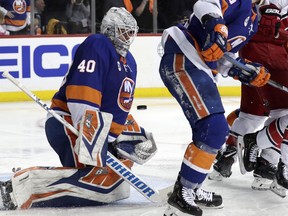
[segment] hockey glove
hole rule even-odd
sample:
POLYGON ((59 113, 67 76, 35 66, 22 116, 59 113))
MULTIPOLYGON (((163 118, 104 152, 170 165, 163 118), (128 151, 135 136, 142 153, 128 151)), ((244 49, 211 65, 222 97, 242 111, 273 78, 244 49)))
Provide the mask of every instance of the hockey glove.
POLYGON ((228 30, 224 20, 221 18, 215 18, 209 15, 204 15, 202 19, 203 27, 207 33, 208 34, 206 40, 206 41, 202 50, 202 55, 205 61, 216 61, 220 59, 223 56, 227 49, 227 44, 228 30))
POLYGON ((281 24, 281 18, 280 9, 273 4, 268 4, 270 5, 267 5, 260 7, 259 12, 260 10, 261 18, 259 24, 258 31, 261 35, 272 38, 277 37, 279 28, 280 28, 281 24))
POLYGON ((239 61, 244 64, 248 67, 252 69, 252 71, 248 71, 250 72, 241 69, 235 66, 231 67, 231 68, 228 73, 228 75, 242 82, 243 84, 250 85, 257 87, 261 87, 265 85, 269 80, 270 78, 270 74, 266 68, 262 65, 258 63, 246 61, 246 62, 241 59, 242 58, 237 58, 237 61, 239 61))
POLYGON ((152 133, 146 131, 141 127, 136 122, 131 114, 129 114, 125 124, 126 128, 117 138, 115 142, 113 143, 114 147, 117 151, 118 157, 131 160, 132 161, 142 165, 152 158, 155 154, 157 150, 156 144, 153 137, 152 133))

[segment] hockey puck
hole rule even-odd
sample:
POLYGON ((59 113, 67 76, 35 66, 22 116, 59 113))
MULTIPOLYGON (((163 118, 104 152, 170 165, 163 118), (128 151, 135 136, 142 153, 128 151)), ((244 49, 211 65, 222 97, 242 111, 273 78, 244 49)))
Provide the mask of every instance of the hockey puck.
POLYGON ((138 105, 137 108, 137 110, 146 110, 147 108, 147 106, 145 105, 138 105))

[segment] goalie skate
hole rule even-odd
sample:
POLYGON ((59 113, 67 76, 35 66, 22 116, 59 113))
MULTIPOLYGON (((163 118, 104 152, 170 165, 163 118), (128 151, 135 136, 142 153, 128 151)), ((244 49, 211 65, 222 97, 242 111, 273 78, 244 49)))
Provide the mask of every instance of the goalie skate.
POLYGON ((243 160, 244 143, 243 137, 244 136, 238 136, 237 143, 237 153, 239 164, 240 171, 242 175, 246 174, 247 171, 246 171, 243 160))

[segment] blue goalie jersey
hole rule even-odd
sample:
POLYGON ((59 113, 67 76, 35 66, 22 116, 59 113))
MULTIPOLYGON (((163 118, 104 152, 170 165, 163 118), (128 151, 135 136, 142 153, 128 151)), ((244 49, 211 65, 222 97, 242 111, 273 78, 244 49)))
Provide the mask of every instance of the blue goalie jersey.
POLYGON ((72 120, 75 127, 87 108, 96 109, 103 112, 111 113, 113 116, 113 120, 110 131, 109 136, 115 138, 121 133, 124 128, 125 121, 131 108, 134 97, 134 92, 137 73, 137 68, 135 60, 129 51, 126 58, 120 57, 110 39, 101 34, 95 34, 89 36, 78 48, 75 54, 74 60, 69 71, 64 78, 62 85, 58 92, 53 96, 51 108, 65 115, 72 115, 72 120))

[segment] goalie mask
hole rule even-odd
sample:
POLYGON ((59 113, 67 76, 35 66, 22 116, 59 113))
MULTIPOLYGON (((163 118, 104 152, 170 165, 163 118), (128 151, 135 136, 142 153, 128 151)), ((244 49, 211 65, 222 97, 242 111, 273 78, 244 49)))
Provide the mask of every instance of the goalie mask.
POLYGON ((100 31, 103 34, 110 38, 116 49, 117 53, 124 57, 126 57, 128 51, 138 31, 138 28, 137 23, 135 19, 125 8, 121 7, 122 8, 112 7, 106 14, 103 19, 101 24, 100 31))

